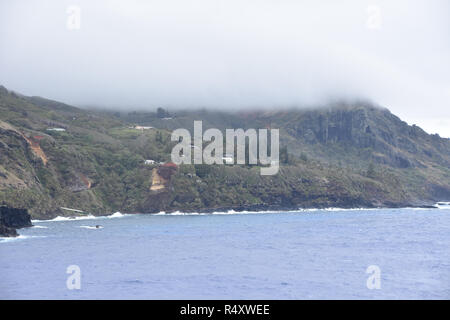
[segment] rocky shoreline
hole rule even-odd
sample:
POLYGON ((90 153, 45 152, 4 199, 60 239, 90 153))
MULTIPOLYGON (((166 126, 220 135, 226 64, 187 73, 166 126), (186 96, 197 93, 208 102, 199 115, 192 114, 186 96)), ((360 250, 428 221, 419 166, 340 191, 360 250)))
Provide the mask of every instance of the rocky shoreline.
POLYGON ((4 206, 0 206, 0 237, 18 237, 17 229, 33 226, 31 221, 31 217, 26 209, 11 208, 4 206))
MULTIPOLYGON (((431 204, 398 204, 400 205, 386 206, 365 205, 363 206, 349 206, 329 207, 331 206, 309 207, 288 206, 272 205, 259 205, 227 206, 211 208, 207 208, 196 210, 183 210, 183 212, 190 213, 194 212, 203 213, 225 212, 229 211, 242 212, 256 212, 273 211, 275 212, 280 211, 304 210, 315 209, 319 210, 324 209, 334 208, 343 209, 374 209, 379 208, 388 209, 411 208, 438 209, 437 205, 431 204)), ((164 211, 164 212, 170 214, 181 210, 173 209, 164 211)), ((151 214, 157 214, 159 213, 153 212, 148 213, 151 214)))
MULTIPOLYGON (((315 209, 319 210, 330 209, 330 208, 354 210, 361 209, 390 209, 411 208, 434 209, 439 209, 435 204, 406 204, 387 206, 377 206, 373 205, 357 206, 345 206, 333 207, 327 206, 305 207, 291 206, 269 205, 252 205, 230 206, 226 206, 210 208, 204 208, 196 210, 190 209, 186 209, 182 210, 178 209, 171 209, 158 212, 129 212, 126 214, 147 214, 152 215, 164 213, 169 214, 175 213, 180 211, 188 214, 192 213, 211 214, 218 212, 226 212, 230 211, 239 212, 278 212, 300 210, 308 210, 315 209)), ((95 217, 108 216, 112 214, 102 214, 100 215, 94 215, 95 217)), ((84 217, 79 215, 75 215, 71 216, 64 216, 73 218, 80 217, 84 217)))

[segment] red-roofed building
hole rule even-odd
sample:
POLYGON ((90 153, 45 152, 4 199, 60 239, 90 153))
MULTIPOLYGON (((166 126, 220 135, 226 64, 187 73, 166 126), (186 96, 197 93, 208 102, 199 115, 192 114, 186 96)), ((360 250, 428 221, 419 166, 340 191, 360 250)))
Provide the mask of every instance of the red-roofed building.
POLYGON ((176 164, 172 162, 170 162, 163 164, 162 167, 171 168, 175 168, 176 170, 177 166, 176 164))
POLYGON ((177 169, 177 165, 176 164, 172 162, 169 162, 162 165, 158 168, 158 174, 166 180, 169 180, 171 176, 175 173, 177 169))

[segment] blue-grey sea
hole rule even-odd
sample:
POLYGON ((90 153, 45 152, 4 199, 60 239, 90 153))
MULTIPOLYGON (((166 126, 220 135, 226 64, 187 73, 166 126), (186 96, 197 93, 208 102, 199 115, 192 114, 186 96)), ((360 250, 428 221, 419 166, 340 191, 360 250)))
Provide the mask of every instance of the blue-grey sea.
POLYGON ((13 239, 0 238, 0 299, 450 299, 450 209, 436 209, 308 210, 290 212, 193 214, 151 215, 147 214, 127 215, 117 213, 110 217, 69 220, 60 218, 50 221, 34 221, 35 227, 19 230, 21 237, 13 239), (77 265, 80 271, 80 289, 69 289, 67 267, 77 265))

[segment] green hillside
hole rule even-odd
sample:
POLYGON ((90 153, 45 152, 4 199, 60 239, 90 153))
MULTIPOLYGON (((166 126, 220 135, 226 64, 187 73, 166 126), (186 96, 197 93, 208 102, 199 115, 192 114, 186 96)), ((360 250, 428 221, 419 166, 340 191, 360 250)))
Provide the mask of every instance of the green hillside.
POLYGON ((274 112, 261 111, 227 113, 207 110, 168 112, 161 109, 156 112, 130 112, 126 113, 86 110, 38 97, 25 97, 0 86, 0 204, 29 209, 33 218, 49 218, 59 215, 78 214, 61 208, 71 208, 95 214, 107 214, 113 212, 205 211, 233 208, 237 210, 248 209, 315 207, 357 207, 423 205, 450 199, 450 141, 435 135, 429 135, 416 126, 409 126, 387 110, 364 103, 344 104, 312 110, 286 110, 274 112), (192 128, 194 120, 203 120, 204 128, 279 128, 282 153, 280 173, 274 176, 261 176, 258 166, 220 165, 182 165, 175 169, 158 164, 170 161, 170 155, 173 145, 170 141, 170 132, 177 128, 192 128), (135 125, 154 127, 141 130, 134 129, 135 125), (155 160, 155 164, 144 164, 147 159, 155 160))

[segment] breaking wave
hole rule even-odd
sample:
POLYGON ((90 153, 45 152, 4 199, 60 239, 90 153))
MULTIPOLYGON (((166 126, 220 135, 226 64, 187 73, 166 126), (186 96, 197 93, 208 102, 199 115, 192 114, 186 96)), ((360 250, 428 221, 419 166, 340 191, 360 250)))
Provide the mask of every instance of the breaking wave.
MULTIPOLYGON (((163 216, 190 216, 213 215, 233 215, 256 214, 292 213, 325 212, 334 212, 357 211, 370 211, 382 209, 383 208, 346 208, 330 207, 328 208, 302 208, 291 210, 270 210, 248 211, 247 210, 239 211, 234 210, 207 212, 180 212, 182 211, 168 212, 162 211, 158 213, 154 213, 150 215, 163 216)), ((94 220, 118 218, 134 215, 135 214, 124 214, 120 212, 116 212, 106 216, 97 216, 91 215, 72 217, 65 217, 59 216, 53 219, 47 220, 32 220, 33 223, 56 221, 94 220)), ((435 208, 442 209, 450 209, 450 202, 439 202, 435 204, 435 208)), ((434 209, 432 208, 406 207, 404 208, 384 208, 386 209, 399 210, 403 209, 420 210, 434 209)), ((38 228, 42 226, 34 226, 38 228)))
POLYGON ((95 226, 80 226, 80 228, 90 229, 94 229, 96 230, 101 229, 104 227, 102 226, 97 227, 95 226))
POLYGON ((62 221, 67 221, 88 220, 99 220, 103 219, 120 218, 130 215, 128 214, 123 214, 120 212, 116 212, 112 214, 105 216, 95 216, 90 214, 85 216, 68 217, 58 216, 52 219, 46 220, 32 220, 33 223, 45 222, 62 221))
POLYGON ((439 202, 435 205, 440 209, 450 209, 450 202, 439 202))
POLYGON ((309 209, 284 210, 272 210, 250 211, 245 210, 241 211, 231 210, 226 211, 204 212, 182 212, 178 211, 167 213, 163 211, 158 213, 154 214, 159 216, 164 215, 170 216, 189 215, 228 215, 251 214, 255 214, 286 213, 309 212, 322 212, 327 211, 331 212, 338 211, 364 211, 377 210, 377 208, 350 208, 352 209, 344 208, 325 208, 321 209, 315 208, 309 209))
POLYGON ((3 243, 17 241, 33 238, 44 238, 47 236, 36 236, 24 235, 20 235, 16 237, 0 237, 0 243, 3 243))

